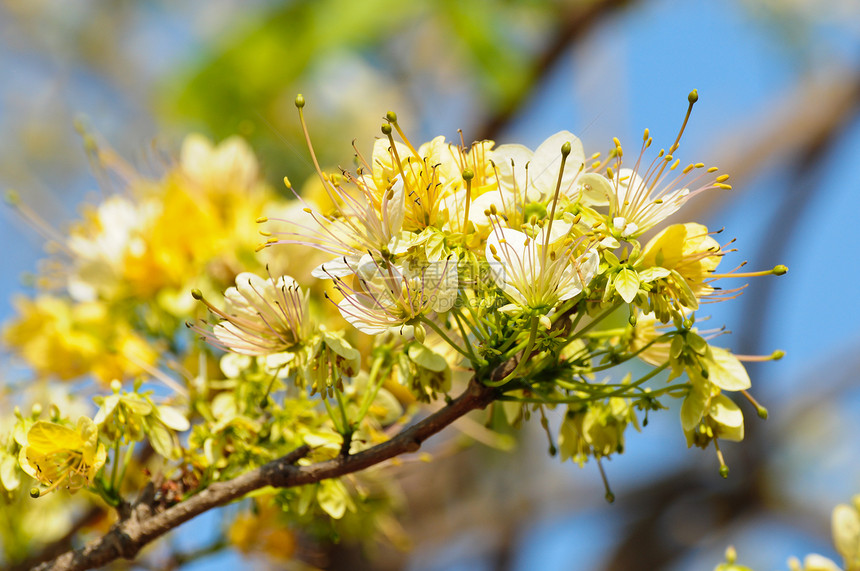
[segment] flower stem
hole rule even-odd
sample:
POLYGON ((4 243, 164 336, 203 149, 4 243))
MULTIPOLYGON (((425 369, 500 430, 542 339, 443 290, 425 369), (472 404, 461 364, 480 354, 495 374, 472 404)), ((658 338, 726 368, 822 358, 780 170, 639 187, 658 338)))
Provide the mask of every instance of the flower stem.
POLYGON ((539 322, 538 317, 532 317, 532 321, 529 338, 520 358, 513 370, 507 375, 499 381, 488 381, 483 384, 492 387, 497 387, 505 384, 516 376, 527 361, 534 346, 539 322))

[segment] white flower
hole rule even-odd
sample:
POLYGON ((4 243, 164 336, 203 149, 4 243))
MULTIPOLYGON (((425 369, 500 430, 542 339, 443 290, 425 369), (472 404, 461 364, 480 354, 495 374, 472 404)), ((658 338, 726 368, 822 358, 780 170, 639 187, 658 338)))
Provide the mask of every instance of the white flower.
POLYGON ((487 241, 486 258, 490 265, 492 278, 511 300, 521 307, 533 309, 545 313, 555 307, 557 303, 577 296, 594 277, 598 268, 598 256, 592 248, 575 257, 576 242, 569 237, 570 225, 562 221, 555 221, 547 244, 546 234, 542 230, 535 239, 517 230, 495 226, 487 241))
POLYGON ((228 288, 225 293, 226 311, 221 311, 206 303, 212 312, 224 319, 215 325, 210 333, 198 327, 193 327, 211 342, 233 352, 245 355, 263 356, 288 350, 308 337, 310 330, 310 324, 307 318, 308 310, 308 293, 302 291, 294 279, 288 276, 265 279, 245 271, 236 277, 236 286, 228 288))
POLYGON ((72 231, 68 239, 68 248, 72 257, 73 269, 69 276, 67 287, 71 297, 77 301, 94 301, 100 296, 111 297, 122 278, 123 268, 127 254, 141 255, 146 247, 143 237, 144 228, 158 212, 154 203, 135 204, 120 195, 113 195, 102 202, 85 223, 72 231))
POLYGON ((582 143, 576 136, 567 131, 561 131, 549 137, 533 152, 525 146, 517 144, 502 145, 492 151, 491 156, 499 171, 499 185, 531 202, 542 202, 553 196, 558 184, 562 155, 560 149, 564 143, 570 143, 571 151, 566 160, 561 179, 560 194, 570 195, 575 187, 576 180, 582 171, 585 159, 582 143))
POLYGON ((322 279, 349 275, 361 256, 370 251, 388 254, 399 254, 407 251, 411 237, 401 232, 405 213, 404 185, 400 177, 391 181, 389 187, 378 192, 373 188, 374 182, 370 176, 355 180, 360 191, 356 196, 340 185, 326 182, 326 187, 337 209, 336 215, 324 215, 309 207, 304 208, 302 216, 294 216, 290 219, 270 218, 288 224, 290 231, 267 234, 281 238, 269 238, 267 245, 281 243, 302 244, 339 256, 317 267, 311 274, 315 277, 322 279))
POLYGON ((258 169, 256 157, 247 142, 238 136, 233 136, 216 145, 200 134, 190 134, 183 141, 180 158, 182 170, 192 182, 207 189, 218 190, 229 190, 224 184, 234 185, 239 188, 249 188, 257 181, 258 169))
POLYGON ((650 181, 641 177, 633 170, 625 168, 620 171, 614 182, 614 195, 609 197, 613 226, 621 237, 628 237, 640 234, 663 220, 681 208, 689 197, 690 191, 686 188, 672 190, 670 185, 654 191, 660 180, 650 181))
POLYGON ((360 259, 359 265, 351 267, 357 278, 358 288, 352 288, 339 278, 335 277, 335 286, 345 297, 337 306, 344 318, 363 333, 378 334, 393 328, 403 335, 410 335, 416 318, 433 312, 443 313, 451 309, 457 301, 458 285, 457 259, 452 256, 440 262, 432 262, 419 266, 386 264, 375 261, 369 254, 360 259))
POLYGON ((691 164, 678 171, 680 161, 661 151, 653 162, 645 168, 641 160, 651 141, 646 129, 642 150, 633 168, 621 168, 621 147, 617 140, 617 171, 613 176, 612 169, 607 169, 611 180, 611 187, 608 193, 610 216, 616 235, 625 238, 632 238, 642 234, 676 212, 693 196, 703 191, 716 188, 731 189, 730 185, 724 183, 728 175, 713 176, 717 169, 713 167, 705 169, 703 163, 691 164))

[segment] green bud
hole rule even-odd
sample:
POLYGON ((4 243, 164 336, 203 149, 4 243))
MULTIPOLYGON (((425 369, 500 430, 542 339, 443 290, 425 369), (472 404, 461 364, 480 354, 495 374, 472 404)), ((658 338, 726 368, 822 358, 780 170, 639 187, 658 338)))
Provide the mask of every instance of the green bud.
POLYGON ((56 422, 60 419, 61 415, 60 409, 56 404, 52 403, 49 409, 49 415, 52 421, 56 422))
POLYGON ((764 420, 768 418, 768 409, 762 406, 758 406, 760 407, 757 407, 757 413, 760 418, 764 420))
POLYGON ((722 465, 721 466, 719 470, 720 475, 725 479, 729 478, 728 477, 729 472, 729 468, 726 464, 722 465))
POLYGON ((386 114, 386 118, 389 122, 394 123, 398 122, 397 121, 397 117, 396 113, 392 111, 388 111, 386 114))
POLYGON ((203 295, 201 291, 200 290, 195 288, 191 290, 191 294, 194 299, 199 301, 203 299, 203 295))
POLYGON ((304 98, 302 94, 298 94, 296 97, 295 102, 296 107, 300 109, 304 107, 305 106, 305 102, 304 98))
POLYGON ((607 491, 605 495, 605 498, 608 503, 614 503, 615 499, 615 495, 611 491, 607 491))
POLYGON ((35 487, 34 487, 30 489, 29 493, 30 497, 34 499, 39 498, 41 494, 39 488, 35 487))
POLYGON ((473 179, 475 175, 474 174, 474 173, 471 169, 467 168, 462 171, 462 177, 465 181, 469 181, 473 179))
POLYGON ((386 123, 382 125, 381 130, 383 134, 387 136, 391 134, 392 133, 392 129, 391 125, 386 123))
POLYGON ((778 265, 773 268, 773 271, 774 275, 780 276, 786 274, 788 270, 787 266, 783 265, 778 265))
POLYGON ((571 145, 569 141, 567 141, 562 144, 561 148, 561 152, 563 157, 566 157, 570 154, 571 150, 571 145))
POLYGON ((697 102, 698 100, 698 94, 697 89, 694 89, 689 93, 688 97, 688 101, 691 105, 697 102))
POLYGON ((426 331, 423 325, 419 323, 414 326, 414 337, 418 342, 423 343, 426 337, 426 331))

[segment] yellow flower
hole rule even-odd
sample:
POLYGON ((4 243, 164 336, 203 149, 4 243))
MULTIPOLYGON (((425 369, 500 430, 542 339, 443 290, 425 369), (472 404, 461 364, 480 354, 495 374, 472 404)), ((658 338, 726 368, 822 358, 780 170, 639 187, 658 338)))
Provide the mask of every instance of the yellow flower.
POLYGON ((860 494, 853 498, 852 505, 844 504, 838 504, 832 513, 832 530, 834 543, 837 550, 843 558, 846 571, 860 571, 860 494))
POLYGON ((93 478, 106 461, 106 449, 98 440, 98 428, 88 417, 79 417, 75 429, 52 422, 38 421, 27 432, 27 445, 22 448, 19 454, 19 462, 23 470, 32 477, 49 487, 41 492, 41 496, 52 491, 63 485, 73 491, 91 484, 93 478))
POLYGON ((663 230, 648 242, 644 249, 640 262, 645 267, 660 267, 677 272, 685 281, 692 292, 700 299, 715 291, 709 282, 709 276, 716 269, 725 253, 718 242, 709 234, 707 227, 698 223, 673 224, 663 230))
POLYGON ((238 194, 253 186, 258 180, 258 164, 253 152, 245 140, 235 135, 214 146, 204 135, 190 134, 184 139, 181 151, 181 168, 191 183, 199 186, 208 191, 234 193, 238 194))
POLYGON ((140 374, 157 359, 157 353, 145 340, 130 330, 129 326, 111 316, 105 304, 100 302, 74 303, 67 299, 44 295, 32 300, 22 298, 16 301, 18 316, 3 330, 3 340, 33 367, 40 375, 55 375, 65 381, 91 372, 104 383, 116 378, 127 378, 140 374))

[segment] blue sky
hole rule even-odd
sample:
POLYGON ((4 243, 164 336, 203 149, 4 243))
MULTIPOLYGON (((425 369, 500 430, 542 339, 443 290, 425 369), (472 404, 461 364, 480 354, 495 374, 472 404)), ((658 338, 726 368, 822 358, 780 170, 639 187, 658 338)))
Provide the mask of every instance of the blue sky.
MULTIPOLYGON (((769 112, 775 100, 795 86, 812 67, 837 63, 857 69, 860 41, 851 27, 830 23, 814 28, 806 47, 787 46, 777 27, 751 18, 739 3, 660 0, 641 4, 593 30, 578 48, 561 59, 547 82, 498 142, 518 141, 534 147, 552 133, 565 128, 581 135, 589 150, 606 150, 614 135, 633 150, 646 127, 668 147, 682 119, 689 89, 697 88, 700 96, 680 153, 691 160, 716 161, 715 145, 739 136, 769 112)), ((775 219, 780 198, 795 181, 789 179, 789 164, 764 169, 712 216, 711 227, 725 227, 724 236, 737 238, 738 253, 728 264, 752 257, 757 270, 785 263, 791 272, 772 285, 769 302, 772 306, 760 345, 766 351, 779 348, 788 352, 784 360, 754 369, 754 392, 772 409, 767 431, 791 431, 790 415, 807 397, 811 403, 831 382, 848 375, 847 390, 837 390, 839 405, 826 400, 820 414, 843 420, 860 416, 856 348, 860 340, 859 305, 856 299, 860 271, 851 246, 860 204, 860 189, 852 168, 860 155, 860 120, 852 120, 834 153, 823 158, 806 184, 821 189, 810 201, 801 196, 793 208, 802 209, 801 224, 777 259, 757 250, 775 219)), ((773 453, 763 464, 786 471, 787 488, 824 528, 817 538, 774 516, 750 522, 734 537, 710 537, 697 553, 679 563, 675 570, 711 568, 728 542, 735 541, 744 562, 760 569, 785 568, 785 557, 813 550, 835 557, 827 538, 826 519, 833 505, 860 491, 860 464, 845 435, 856 434, 857 422, 835 422, 807 439, 775 434, 773 453)), ((65 104, 89 116, 101 132, 110 133, 132 126, 139 129, 139 142, 156 133, 155 123, 141 102, 116 96, 111 86, 86 69, 24 55, 0 41, 0 127, 9 122, 15 98, 51 88, 56 72, 67 74, 65 104)), ((599 505, 586 511, 538 518, 520 540, 516 569, 570 569, 571 557, 580 562, 576 569, 600 569, 602 556, 622 522, 613 516, 612 508, 599 505)), ((631 435, 628 453, 607 465, 619 496, 627 486, 687 462, 714 464, 712 454, 686 450, 676 415, 664 413, 641 434, 631 435)), ((6 209, 0 213, 0 243, 5 245, 0 276, 0 321, 11 315, 10 296, 22 290, 18 276, 35 268, 34 261, 41 251, 41 240, 6 209)), ((140 58, 153 78, 195 48, 196 37, 180 22, 150 12, 129 42, 142 48, 159 47, 154 56, 140 58)), ((65 179, 53 173, 39 180, 40 209, 56 223, 72 218, 77 201, 97 186, 91 177, 65 179)), ((457 568, 457 545, 436 558, 418 552, 412 570, 479 568, 468 548, 457 568)), ((740 331, 749 308, 742 302, 713 306, 713 324, 740 331)), ((603 495, 593 464, 582 471, 570 465, 555 472, 571 479, 582 494, 603 495)), ((455 107, 439 120, 438 131, 449 134, 469 110, 455 107)), ((232 559, 204 560, 188 569, 215 569, 236 561, 232 559)), ((0 129, 0 148, 14 148, 7 130, 0 129)), ((218 519, 211 517, 193 524, 202 530, 218 519)), ((0 185, 10 185, 0 171, 0 185)), ((732 336, 720 340, 731 348, 732 336)))

